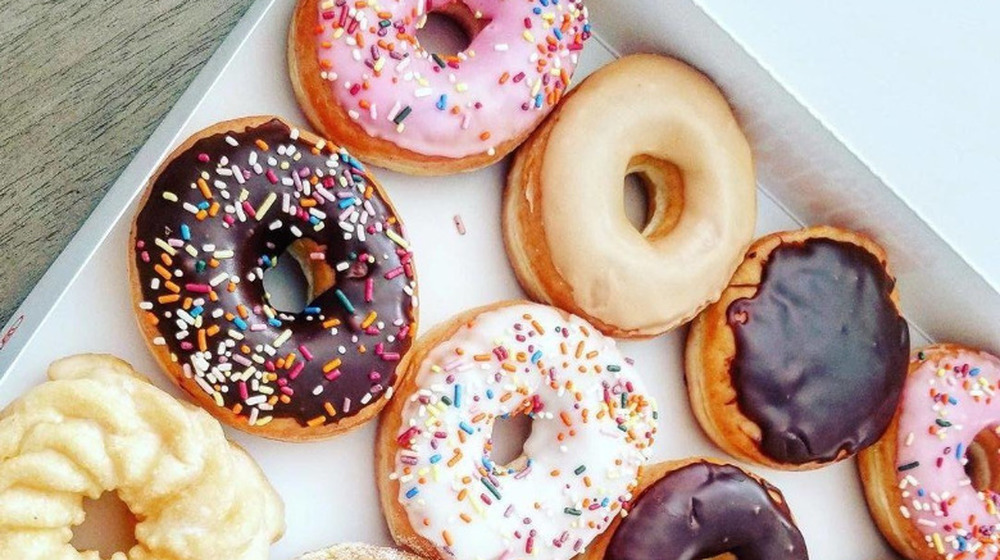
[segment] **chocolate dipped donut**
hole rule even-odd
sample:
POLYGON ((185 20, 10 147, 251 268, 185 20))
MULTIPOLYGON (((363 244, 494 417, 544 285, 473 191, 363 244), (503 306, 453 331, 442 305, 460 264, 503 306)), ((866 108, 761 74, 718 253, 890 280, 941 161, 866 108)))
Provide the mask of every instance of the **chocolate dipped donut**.
POLYGON ((859 234, 830 227, 820 227, 774 234, 756 241, 720 299, 695 320, 687 340, 686 371, 691 404, 702 427, 724 450, 739 458, 782 469, 807 470, 841 460, 876 442, 889 425, 905 379, 909 346, 908 325, 900 314, 894 278, 887 272, 885 251, 870 239, 859 234))
POLYGON ((708 459, 697 458, 656 464, 644 469, 636 495, 626 516, 619 518, 585 555, 585 560, 696 560, 731 555, 742 560, 803 560, 808 558, 806 546, 781 492, 766 481, 735 466, 708 459))
POLYGON ((409 349, 416 324, 416 281, 410 248, 395 210, 376 181, 360 163, 341 148, 271 117, 253 117, 220 123, 193 135, 169 157, 149 182, 130 237, 130 276, 139 324, 154 355, 175 382, 222 422, 245 431, 282 440, 307 440, 333 435, 356 427, 375 415, 391 396, 397 379, 394 368, 409 349), (275 309, 263 284, 263 276, 286 250, 301 264, 309 283, 308 305, 301 311, 275 309))

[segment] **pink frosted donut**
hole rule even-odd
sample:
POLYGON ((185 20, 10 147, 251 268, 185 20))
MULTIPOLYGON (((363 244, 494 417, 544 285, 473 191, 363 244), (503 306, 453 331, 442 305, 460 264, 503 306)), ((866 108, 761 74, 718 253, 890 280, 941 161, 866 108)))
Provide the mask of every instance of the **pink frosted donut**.
POLYGON ((288 53, 291 78, 300 104, 312 124, 362 159, 381 166, 417 174, 443 174, 476 169, 496 162, 519 145, 559 101, 568 87, 585 40, 591 35, 587 12, 581 0, 385 0, 359 3, 352 0, 299 0, 289 37, 288 53), (431 12, 445 13, 457 21, 472 39, 469 47, 455 55, 441 55, 424 50, 416 36, 431 12))
POLYGON ((913 355, 901 401, 891 428, 879 442, 859 455, 860 468, 870 509, 878 525, 894 548, 911 560, 1000 558, 1000 495, 995 490, 1000 479, 1000 437, 996 434, 1000 421, 1000 399, 996 394, 1000 380, 1000 359, 984 352, 949 344, 928 347, 913 355))

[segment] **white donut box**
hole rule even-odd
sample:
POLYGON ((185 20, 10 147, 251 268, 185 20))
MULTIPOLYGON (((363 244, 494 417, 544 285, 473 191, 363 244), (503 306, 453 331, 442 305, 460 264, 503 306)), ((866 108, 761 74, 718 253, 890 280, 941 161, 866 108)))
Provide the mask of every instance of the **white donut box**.
MULTIPOLYGON (((835 132, 828 115, 852 117, 842 110, 821 114, 793 91, 809 79, 779 81, 777 71, 802 71, 760 28, 747 25, 779 10, 716 0, 588 0, 598 39, 588 43, 576 81, 622 52, 660 52, 682 57, 711 76, 728 95, 754 147, 760 188, 758 233, 828 223, 866 231, 887 247, 915 344, 948 339, 1000 351, 1000 258, 994 221, 961 223, 954 207, 927 223, 915 209, 935 200, 926 183, 892 184, 835 132), (773 54, 773 67, 751 53, 773 54)), ((113 186, 96 210, 0 333, 0 407, 44 380, 46 367, 55 358, 80 352, 107 352, 123 357, 163 388, 183 399, 155 364, 136 328, 127 287, 126 242, 135 204, 147 178, 166 154, 190 134, 216 121, 252 114, 275 114, 305 126, 286 75, 285 36, 295 0, 257 0, 113 186)), ((375 170, 403 217, 415 249, 420 285, 420 318, 423 331, 459 311, 496 300, 523 297, 503 250, 500 225, 500 202, 506 167, 505 163, 476 173, 442 178, 419 178, 375 170), (452 219, 460 215, 467 233, 460 236, 452 219)), ((304 552, 347 540, 391 544, 378 504, 373 469, 374 422, 346 436, 310 444, 280 443, 227 431, 255 457, 286 502, 288 531, 272 550, 272 559, 288 560, 304 552)), ((894 558, 866 511, 853 459, 813 473, 786 473, 751 467, 784 491, 815 560, 894 558)), ((683 382, 683 328, 649 341, 622 343, 660 404, 660 430, 654 450, 656 459, 725 455, 702 434, 690 411, 683 382)), ((981 190, 985 211, 966 197, 963 211, 986 218, 1000 209, 1000 195, 981 190)), ((883 149, 884 168, 899 176, 906 159, 883 149)), ((997 162, 971 154, 972 168, 982 171, 997 162)), ((780 11, 790 20, 789 11, 808 17, 808 8, 785 6, 780 11)), ((856 44, 822 50, 857 52, 856 44)))

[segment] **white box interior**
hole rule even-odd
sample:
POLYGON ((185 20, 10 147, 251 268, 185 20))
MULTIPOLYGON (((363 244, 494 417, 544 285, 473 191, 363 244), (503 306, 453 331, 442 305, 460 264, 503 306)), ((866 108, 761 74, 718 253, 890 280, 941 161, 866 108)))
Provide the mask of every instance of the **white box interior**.
POLYGON ((870 233, 888 249, 892 267, 898 279, 906 317, 936 340, 953 340, 1000 351, 1000 330, 995 328, 995 318, 1000 315, 1000 294, 897 195, 897 187, 883 181, 791 93, 782 87, 766 70, 765 61, 756 60, 740 45, 740 38, 729 33, 702 8, 700 0, 592 0, 589 4, 600 37, 620 53, 653 52, 672 54, 695 65, 719 84, 733 104, 754 147, 760 185, 805 224, 830 223, 870 233))
MULTIPOLYGON (((590 0, 599 41, 588 44, 578 78, 611 60, 614 52, 648 51, 675 54, 701 68, 720 84, 732 100, 754 146, 761 188, 758 233, 817 223, 831 223, 866 230, 888 246, 917 345, 927 341, 923 334, 998 347, 1000 333, 990 331, 982 319, 1000 312, 1000 297, 855 157, 696 5, 685 1, 634 0, 590 0)), ((149 355, 135 325, 126 277, 127 234, 137 194, 160 158, 186 136, 218 120, 250 114, 274 113, 301 124, 305 122, 295 103, 284 66, 285 31, 294 4, 293 0, 262 0, 254 6, 13 319, 21 329, 0 348, 0 405, 5 405, 44 379, 45 366, 57 357, 79 352, 110 352, 129 360, 161 387, 180 397, 149 355)), ((415 178, 384 171, 377 173, 402 215, 414 244, 421 287, 421 322, 423 330, 459 311, 500 299, 522 297, 503 250, 500 225, 500 203, 506 164, 473 174, 440 178, 415 178), (451 219, 456 214, 463 217, 468 233, 460 237, 451 219)), ((349 435, 321 443, 290 445, 228 432, 258 460, 287 503, 288 533, 273 549, 273 558, 283 559, 339 541, 390 542, 375 496, 372 423, 349 435)), ((853 460, 813 473, 784 473, 753 467, 783 490, 807 540, 811 557, 820 560, 886 557, 892 554, 867 515, 853 460)), ((661 430, 653 452, 658 459, 705 455, 724 457, 702 434, 689 410, 680 360, 684 329, 650 341, 622 343, 635 360, 661 407, 661 430)))

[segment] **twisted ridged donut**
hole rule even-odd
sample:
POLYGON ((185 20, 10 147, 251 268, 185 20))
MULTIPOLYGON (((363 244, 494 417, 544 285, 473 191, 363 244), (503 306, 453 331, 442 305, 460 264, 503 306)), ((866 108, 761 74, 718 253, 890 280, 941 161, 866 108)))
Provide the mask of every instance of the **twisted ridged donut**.
POLYGON ((70 543, 73 527, 84 522, 83 497, 97 499, 104 491, 115 491, 137 518, 136 544, 128 553, 115 553, 110 560, 266 560, 269 547, 284 532, 283 503, 249 455, 227 441, 219 423, 206 413, 179 402, 138 376, 127 363, 109 356, 83 355, 56 361, 47 372, 51 380, 35 388, 0 413, 0 558, 23 560, 100 560, 96 551, 78 552, 70 543))

